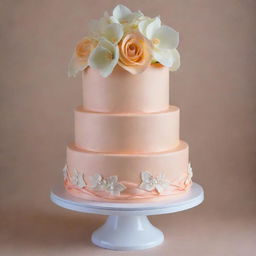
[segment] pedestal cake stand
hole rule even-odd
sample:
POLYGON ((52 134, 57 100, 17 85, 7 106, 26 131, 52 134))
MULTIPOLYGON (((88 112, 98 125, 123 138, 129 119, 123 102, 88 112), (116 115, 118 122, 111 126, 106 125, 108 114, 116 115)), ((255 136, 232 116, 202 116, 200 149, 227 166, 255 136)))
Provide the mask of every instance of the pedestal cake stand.
POLYGON ((202 187, 198 183, 193 183, 189 191, 182 195, 174 196, 173 198, 151 203, 120 203, 98 202, 85 200, 74 197, 64 190, 63 185, 58 185, 52 190, 50 195, 52 202, 61 207, 71 210, 80 212, 107 215, 109 216, 103 225, 93 232, 91 239, 94 244, 100 247, 115 250, 139 250, 154 247, 161 244, 164 240, 163 232, 152 225, 146 216, 172 213, 189 209, 199 205, 204 199, 204 192, 202 187))

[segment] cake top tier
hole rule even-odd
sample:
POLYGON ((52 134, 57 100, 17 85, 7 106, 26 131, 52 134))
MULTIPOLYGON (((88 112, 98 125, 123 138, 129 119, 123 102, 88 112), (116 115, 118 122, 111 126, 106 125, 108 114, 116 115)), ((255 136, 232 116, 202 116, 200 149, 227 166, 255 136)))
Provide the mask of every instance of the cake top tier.
POLYGON ((117 5, 110 16, 106 11, 103 16, 98 20, 92 20, 89 24, 89 32, 76 46, 70 62, 68 72, 69 76, 75 76, 79 71, 83 71, 89 66, 94 69, 98 70, 102 77, 108 77, 117 65, 134 75, 141 73, 147 69, 151 65, 157 63, 166 67, 171 71, 177 70, 180 65, 180 57, 177 48, 179 41, 179 34, 171 27, 162 24, 159 16, 152 18, 146 16, 140 11, 134 12, 122 5, 117 5))
POLYGON ((156 64, 150 66, 142 73, 136 75, 132 75, 121 67, 117 66, 109 77, 103 78, 99 73, 99 71, 91 68, 86 69, 82 72, 83 86, 83 108, 88 111, 99 112, 126 113, 141 113, 139 112, 147 113, 160 112, 169 109, 169 72, 168 68, 156 64))

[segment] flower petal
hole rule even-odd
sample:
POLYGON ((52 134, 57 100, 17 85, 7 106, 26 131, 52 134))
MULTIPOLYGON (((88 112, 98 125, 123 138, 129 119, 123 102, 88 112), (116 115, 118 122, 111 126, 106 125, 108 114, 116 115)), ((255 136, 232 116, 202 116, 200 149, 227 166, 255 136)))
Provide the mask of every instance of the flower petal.
POLYGON ((155 35, 154 35, 156 32, 157 31, 161 28, 161 21, 159 17, 155 17, 151 23, 149 24, 148 25, 146 29, 146 37, 149 39, 151 39, 155 37, 155 35))
POLYGON ((143 182, 150 182, 151 181, 153 177, 150 172, 146 171, 142 171, 141 174, 141 178, 143 182))
POLYGON ((175 71, 179 68, 180 64, 180 57, 178 51, 175 49, 169 50, 171 49, 163 49, 155 47, 153 51, 153 59, 157 61, 163 65, 170 68, 170 71, 175 71))
POLYGON ((119 23, 119 21, 116 17, 112 16, 110 16, 110 22, 113 23, 119 23))
POLYGON ((124 63, 118 62, 119 65, 124 69, 133 75, 136 75, 141 73, 145 71, 149 65, 150 63, 149 61, 146 65, 142 66, 129 66, 122 64, 124 63))
POLYGON ((68 77, 75 77, 78 72, 83 70, 88 66, 88 62, 87 58, 82 58, 77 56, 76 53, 74 53, 70 61, 68 68, 68 77))
POLYGON ((139 22, 138 27, 139 30, 141 34, 144 34, 142 35, 146 36, 146 31, 147 27, 152 21, 152 19, 151 18, 147 18, 139 22))
POLYGON ((106 23, 108 23, 112 20, 110 20, 110 16, 108 12, 106 11, 105 10, 103 17, 104 18, 106 23))
POLYGON ((126 21, 130 23, 132 25, 137 25, 140 20, 143 19, 144 16, 142 12, 140 11, 136 12, 134 12, 129 15, 126 19, 126 21))
POLYGON ((189 161, 188 168, 188 173, 192 179, 193 173, 191 164, 189 161))
POLYGON ((123 30, 122 25, 121 25, 118 23, 112 23, 114 24, 109 24, 105 25, 103 29, 102 28, 102 33, 101 35, 107 39, 109 41, 113 43, 118 43, 121 39, 123 35, 123 30))
POLYGON ((120 183, 118 183, 114 185, 114 189, 110 192, 112 192, 112 195, 120 195, 120 192, 126 189, 127 187, 124 185, 120 183))
POLYGON ((125 6, 120 4, 121 5, 117 5, 114 9, 113 12, 113 16, 121 23, 125 21, 125 19, 127 19, 131 13, 132 13, 130 9, 125 6))
MULTIPOLYGON (((180 65, 180 55, 177 49, 173 49, 171 50, 173 57, 173 63, 171 67, 170 68, 169 67, 170 71, 175 71, 179 69, 180 65)), ((192 172, 192 169, 191 170, 192 172)))
POLYGON ((64 178, 65 180, 68 176, 68 167, 66 163, 65 165, 62 171, 63 171, 64 178))
POLYGON ((156 187, 157 192, 160 194, 164 191, 164 187, 160 184, 156 184, 155 189, 156 187))
POLYGON ((163 173, 160 173, 157 177, 157 181, 159 181, 160 182, 165 180, 165 176, 167 176, 163 173))
POLYGON ((91 187, 96 187, 102 179, 101 175, 96 173, 97 174, 93 174, 95 175, 89 177, 89 182, 90 180, 91 187))
POLYGON ((142 182, 139 187, 144 190, 149 191, 151 191, 155 189, 155 184, 151 183, 148 183, 142 182))
POLYGON ((118 177, 116 176, 110 176, 106 178, 107 184, 116 184, 118 180, 118 177))
POLYGON ((88 62, 90 66, 91 67, 96 69, 99 70, 102 76, 105 77, 109 76, 112 72, 118 61, 119 57, 119 51, 118 47, 107 40, 103 38, 101 38, 98 45, 92 52, 89 58, 88 62))
POLYGON ((77 179, 77 186, 81 188, 85 187, 86 185, 86 184, 84 180, 84 175, 81 173, 79 173, 77 179))
POLYGON ((78 176, 78 171, 75 167, 73 171, 73 176, 78 176))
MULTIPOLYGON (((177 47, 179 43, 179 33, 169 26, 164 25, 162 26, 156 30, 154 30, 154 31, 151 38, 156 38, 160 41, 158 45, 156 45, 160 48, 168 49, 172 49, 177 48, 177 47)), ((151 25, 150 23, 149 27, 151 25)))
POLYGON ((172 51, 168 49, 163 49, 155 47, 153 51, 153 59, 157 61, 163 65, 170 68, 173 64, 174 62, 173 58, 172 51))

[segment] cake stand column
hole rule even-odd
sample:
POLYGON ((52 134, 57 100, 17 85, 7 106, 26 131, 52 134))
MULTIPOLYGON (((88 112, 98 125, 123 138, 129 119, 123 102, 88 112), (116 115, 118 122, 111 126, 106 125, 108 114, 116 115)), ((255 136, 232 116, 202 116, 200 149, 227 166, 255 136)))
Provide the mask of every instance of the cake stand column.
POLYGON ((151 224, 147 217, 148 216, 127 216, 113 215, 109 216, 105 223, 92 234, 92 242, 97 246, 109 249, 116 250, 137 250, 149 248, 156 246, 160 244, 164 241, 164 236, 162 232, 151 224))

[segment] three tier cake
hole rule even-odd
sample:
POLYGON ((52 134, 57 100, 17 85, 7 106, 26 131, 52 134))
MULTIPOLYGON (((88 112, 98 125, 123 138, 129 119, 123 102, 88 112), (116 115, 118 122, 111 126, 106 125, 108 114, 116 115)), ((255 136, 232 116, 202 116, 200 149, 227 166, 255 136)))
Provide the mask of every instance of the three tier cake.
POLYGON ((89 27, 88 36, 83 38, 76 47, 69 66, 69 75, 74 76, 77 72, 82 71, 83 93, 83 104, 75 109, 75 142, 67 147, 67 163, 64 168, 64 182, 66 190, 76 197, 92 200, 102 201, 135 202, 159 200, 188 191, 191 185, 192 169, 189 163, 188 143, 180 140, 179 133, 179 119, 180 111, 178 107, 169 105, 169 71, 176 71, 180 65, 180 57, 177 48, 179 41, 179 34, 169 26, 162 25, 159 17, 152 18, 145 16, 141 11, 133 12, 123 5, 119 5, 114 8, 111 16, 106 13, 98 20, 92 21, 89 27))

